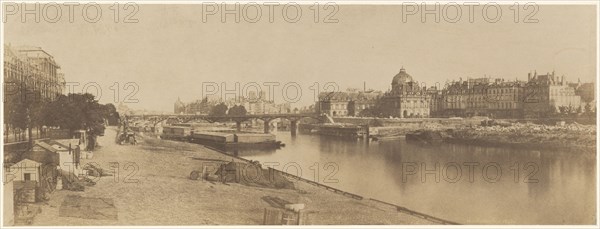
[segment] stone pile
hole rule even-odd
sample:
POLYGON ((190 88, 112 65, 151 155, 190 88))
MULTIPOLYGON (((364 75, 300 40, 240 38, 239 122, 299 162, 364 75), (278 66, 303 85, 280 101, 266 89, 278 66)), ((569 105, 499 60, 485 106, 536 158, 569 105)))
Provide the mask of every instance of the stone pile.
POLYGON ((473 128, 477 131, 484 132, 513 132, 513 133, 517 132, 523 134, 550 134, 554 133, 567 134, 587 134, 596 135, 596 127, 591 125, 583 125, 576 123, 569 124, 563 125, 541 125, 529 123, 514 123, 509 126, 478 126, 473 128))

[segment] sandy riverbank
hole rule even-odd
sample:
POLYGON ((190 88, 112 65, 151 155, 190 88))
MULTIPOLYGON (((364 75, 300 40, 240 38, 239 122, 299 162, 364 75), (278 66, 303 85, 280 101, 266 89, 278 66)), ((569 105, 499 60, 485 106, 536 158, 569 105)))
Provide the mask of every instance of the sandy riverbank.
POLYGON ((201 168, 203 162, 190 158, 197 157, 231 161, 232 158, 195 144, 151 139, 145 139, 137 145, 118 145, 114 143, 116 129, 108 128, 105 136, 99 139, 100 148, 95 151, 93 159, 84 159, 82 163, 95 163, 108 170, 111 162, 119 163, 118 175, 103 177, 98 180, 96 185, 89 187, 83 192, 61 190, 53 193, 48 202, 42 204, 42 212, 34 219, 33 224, 37 226, 48 225, 176 225, 257 225, 262 223, 264 209, 271 206, 261 199, 266 196, 277 197, 294 203, 299 202, 306 204, 306 211, 314 212, 310 215, 310 223, 319 225, 340 224, 434 224, 429 221, 397 211, 394 207, 366 199, 356 200, 303 182, 293 181, 296 189, 275 189, 251 187, 233 183, 227 184, 188 180, 189 173, 193 170, 201 168), (59 209, 68 195, 79 195, 83 197, 112 199, 117 213, 116 220, 96 219, 68 217, 59 217, 59 209))

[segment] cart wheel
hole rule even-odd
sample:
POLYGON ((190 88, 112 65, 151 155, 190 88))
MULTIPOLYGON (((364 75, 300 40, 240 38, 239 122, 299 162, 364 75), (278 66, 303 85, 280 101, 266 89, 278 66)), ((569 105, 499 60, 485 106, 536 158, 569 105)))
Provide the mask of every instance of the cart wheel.
POLYGON ((195 170, 191 172, 190 175, 190 179, 193 180, 198 180, 198 179, 200 176, 200 171, 195 170))

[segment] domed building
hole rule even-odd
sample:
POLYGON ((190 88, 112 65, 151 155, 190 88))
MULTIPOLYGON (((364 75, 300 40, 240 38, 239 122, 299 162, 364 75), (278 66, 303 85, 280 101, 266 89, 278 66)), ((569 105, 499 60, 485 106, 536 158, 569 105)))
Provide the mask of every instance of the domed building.
POLYGON ((429 102, 429 97, 425 85, 421 85, 416 81, 415 81, 411 75, 407 73, 403 66, 398 73, 393 78, 391 84, 391 89, 383 95, 382 101, 384 105, 383 108, 383 113, 387 116, 406 118, 410 118, 429 117, 430 113, 429 102))

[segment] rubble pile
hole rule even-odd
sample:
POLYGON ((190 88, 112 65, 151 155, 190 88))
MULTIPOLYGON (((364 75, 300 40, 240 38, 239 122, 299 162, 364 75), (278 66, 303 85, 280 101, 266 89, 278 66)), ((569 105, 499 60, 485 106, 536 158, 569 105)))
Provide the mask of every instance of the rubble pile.
POLYGON ((530 123, 512 123, 508 125, 505 124, 503 125, 479 126, 475 127, 475 131, 488 132, 510 132, 526 134, 554 134, 558 133, 571 134, 587 134, 596 135, 596 127, 592 125, 584 125, 576 123, 569 124, 563 125, 541 125, 530 123))
POLYGON ((434 130, 438 130, 447 129, 448 127, 448 125, 445 125, 441 123, 437 122, 424 122, 420 125, 422 129, 434 130))
POLYGON ((83 166, 83 170, 87 171, 87 174, 91 176, 98 177, 106 176, 110 176, 114 175, 110 172, 103 169, 92 164, 87 164, 83 166))
POLYGON ((450 137, 449 141, 459 141, 484 144, 540 147, 549 148, 559 148, 563 149, 568 148, 572 149, 575 148, 595 148, 596 144, 596 127, 592 125, 582 125, 577 123, 557 125, 542 125, 530 123, 502 123, 502 125, 485 125, 459 128, 453 131, 450 137))
POLYGON ((268 168, 262 168, 262 165, 256 161, 250 161, 249 163, 241 162, 235 162, 221 163, 216 172, 212 173, 205 171, 195 170, 190 173, 190 179, 194 180, 203 179, 210 181, 218 181, 224 183, 237 183, 249 186, 280 189, 294 189, 294 183, 290 181, 279 172, 268 168))
POLYGON ((63 189, 69 190, 72 191, 84 191, 86 186, 91 186, 96 184, 94 181, 86 177, 79 178, 79 177, 72 173, 61 171, 62 185, 63 189))

